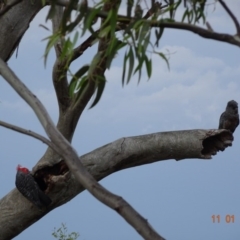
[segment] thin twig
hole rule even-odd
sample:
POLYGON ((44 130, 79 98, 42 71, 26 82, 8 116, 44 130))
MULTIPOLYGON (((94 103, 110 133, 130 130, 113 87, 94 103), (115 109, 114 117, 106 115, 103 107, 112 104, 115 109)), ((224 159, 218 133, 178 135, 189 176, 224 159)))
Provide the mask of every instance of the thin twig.
POLYGON ((229 15, 232 19, 235 25, 237 32, 237 33, 240 37, 240 25, 236 17, 235 16, 223 0, 219 0, 219 2, 229 15))
POLYGON ((7 4, 0 12, 0 16, 2 16, 4 14, 10 9, 14 6, 21 2, 23 0, 17 0, 13 1, 11 4, 7 4))
POLYGON ((33 131, 22 128, 15 125, 10 124, 6 122, 0 120, 0 126, 7 128, 20 133, 30 136, 37 139, 41 141, 50 147, 55 151, 57 152, 57 148, 56 147, 53 143, 43 136, 33 131))
POLYGON ((96 39, 96 36, 98 36, 99 30, 96 31, 83 42, 77 47, 73 50, 73 54, 71 59, 71 63, 72 62, 81 56, 87 48, 91 47, 93 43, 96 39))
POLYGON ((206 22, 207 29, 212 32, 214 32, 214 31, 209 22, 206 22))
POLYGON ((229 43, 237 46, 240 47, 240 42, 236 37, 229 34, 228 34, 213 32, 209 30, 191 24, 178 22, 169 22, 153 21, 145 20, 153 27, 159 27, 166 28, 179 29, 189 31, 198 35, 204 38, 217 40, 218 41, 227 42, 229 43))
POLYGON ((155 13, 159 11, 164 8, 168 7, 168 4, 162 5, 162 3, 156 2, 157 3, 153 3, 155 4, 148 10, 143 18, 146 19, 147 19, 155 13))

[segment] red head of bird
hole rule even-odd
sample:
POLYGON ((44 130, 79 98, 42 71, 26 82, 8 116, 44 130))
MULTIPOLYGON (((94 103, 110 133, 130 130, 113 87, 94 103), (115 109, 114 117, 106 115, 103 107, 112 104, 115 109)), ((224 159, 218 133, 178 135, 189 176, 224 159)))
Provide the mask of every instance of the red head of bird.
POLYGON ((20 165, 17 166, 17 171, 19 171, 23 173, 29 173, 29 170, 27 168, 23 167, 20 165))

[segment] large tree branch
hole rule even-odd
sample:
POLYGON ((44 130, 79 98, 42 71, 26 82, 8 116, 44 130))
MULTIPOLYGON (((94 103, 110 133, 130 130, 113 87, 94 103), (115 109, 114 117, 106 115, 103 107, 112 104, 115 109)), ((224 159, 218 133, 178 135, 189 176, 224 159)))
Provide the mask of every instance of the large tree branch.
POLYGON ((5 63, 5 62, 0 59, 0 72, 3 77, 15 90, 31 107, 37 116, 44 129, 52 142, 55 144, 59 154, 64 158, 71 172, 79 183, 87 189, 88 189, 90 193, 103 203, 119 213, 130 225, 134 227, 143 238, 151 240, 157 239, 160 240, 164 240, 150 225, 147 220, 142 217, 137 211, 122 198, 110 192, 99 184, 89 172, 85 168, 82 163, 79 159, 76 152, 70 144, 57 129, 54 124, 43 105, 41 103, 10 69, 5 63))
MULTIPOLYGON (((192 158, 207 159, 211 158, 211 154, 215 155, 218 150, 224 150, 226 146, 229 146, 233 140, 232 134, 226 130, 202 130, 192 130, 169 132, 156 133, 139 136, 123 138, 98 148, 91 152, 80 157, 81 162, 94 177, 98 181, 107 176, 117 171, 128 168, 141 165, 169 159, 188 159, 192 158)), ((19 192, 15 188, 0 201, 0 228, 1 236, 6 237, 3 239, 11 239, 23 230, 36 221, 55 208, 67 202, 86 188, 78 184, 75 178, 72 178, 66 170, 64 160, 53 166, 38 170, 34 173, 36 178, 45 174, 46 178, 50 179, 50 193, 53 203, 46 212, 39 212, 26 200, 20 196, 19 192)))
MULTIPOLYGON (((240 47, 240 38, 237 36, 235 36, 228 34, 213 32, 207 29, 194 25, 186 23, 178 22, 170 22, 162 20, 147 20, 143 19, 142 21, 147 23, 152 27, 168 28, 184 30, 189 31, 196 34, 204 38, 217 40, 218 41, 226 42, 236 46, 240 47)), ((135 20, 135 18, 131 18, 123 15, 118 15, 117 22, 125 24, 129 24, 130 22, 135 20)), ((69 1, 63 0, 56 0, 56 4, 63 6, 67 6, 69 1)), ((108 14, 108 12, 100 11, 97 15, 102 18, 107 18, 108 14)), ((80 9, 77 5, 73 8, 76 9, 80 9)), ((89 8, 90 10, 93 8, 89 8)))

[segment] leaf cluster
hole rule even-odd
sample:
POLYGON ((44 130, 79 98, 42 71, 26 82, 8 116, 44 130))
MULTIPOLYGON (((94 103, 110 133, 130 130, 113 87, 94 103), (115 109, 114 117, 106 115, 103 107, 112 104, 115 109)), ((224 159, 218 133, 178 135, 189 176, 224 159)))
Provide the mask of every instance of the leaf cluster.
POLYGON ((59 240, 77 240, 79 236, 79 233, 75 232, 69 233, 68 235, 67 230, 66 224, 62 223, 61 227, 57 229, 55 227, 53 232, 52 235, 53 237, 59 240))
POLYGON ((187 1, 185 0, 185 2, 184 4, 186 9, 182 17, 182 21, 183 23, 186 19, 189 24, 194 24, 198 23, 201 18, 203 21, 204 24, 206 20, 204 12, 206 3, 206 0, 195 0, 187 1))
MULTIPOLYGON (((83 94, 90 80, 95 82, 95 99, 91 107, 95 106, 100 99, 105 88, 106 80, 104 76, 93 75, 93 72, 104 59, 106 62, 106 68, 110 69, 112 62, 119 51, 124 50, 122 78, 122 85, 128 84, 131 80, 134 74, 138 74, 138 84, 142 77, 143 68, 145 67, 148 79, 150 79, 152 74, 152 53, 159 56, 169 65, 168 59, 164 53, 156 50, 159 46, 160 41, 164 31, 163 27, 155 27, 155 40, 153 40, 152 31, 152 22, 175 22, 176 11, 181 8, 185 9, 181 19, 183 23, 186 19, 189 24, 196 24, 201 18, 205 23, 205 16, 204 11, 207 0, 163 0, 167 4, 163 5, 153 0, 154 4, 147 11, 144 17, 144 7, 142 1, 128 0, 126 3, 126 15, 119 15, 119 4, 114 6, 108 12, 103 11, 104 4, 110 0, 101 0, 92 7, 88 7, 88 1, 84 0, 78 5, 76 0, 70 0, 68 6, 65 8, 59 30, 47 38, 48 41, 45 52, 44 57, 46 63, 47 57, 52 47, 57 45, 61 45, 61 50, 60 59, 64 61, 66 70, 69 70, 77 41, 87 33, 93 37, 88 44, 92 45, 103 38, 107 43, 105 47, 104 53, 100 51, 94 56, 90 64, 80 67, 76 73, 71 75, 71 79, 69 83, 69 96, 77 101, 83 94), (102 21, 98 31, 94 25, 100 17, 102 21), (72 39, 69 35, 73 35, 72 39)), ((54 0, 47 18, 52 18, 54 11, 54 0)))

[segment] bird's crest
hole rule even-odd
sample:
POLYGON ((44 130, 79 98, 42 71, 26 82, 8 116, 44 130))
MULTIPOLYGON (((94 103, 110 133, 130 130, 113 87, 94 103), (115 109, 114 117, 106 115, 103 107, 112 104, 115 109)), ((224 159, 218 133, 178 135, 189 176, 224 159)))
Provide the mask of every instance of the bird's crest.
POLYGON ((24 173, 29 173, 29 170, 27 168, 23 167, 22 166, 18 164, 17 169, 17 171, 20 171, 24 173))

